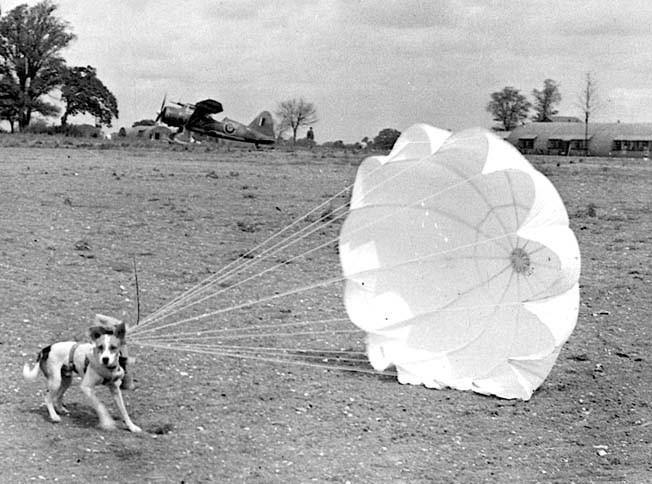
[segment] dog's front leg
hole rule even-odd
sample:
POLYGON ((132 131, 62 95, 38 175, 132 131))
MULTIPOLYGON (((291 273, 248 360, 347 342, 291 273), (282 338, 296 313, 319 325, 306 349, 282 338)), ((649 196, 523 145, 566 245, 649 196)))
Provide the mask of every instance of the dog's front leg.
POLYGON ((88 398, 96 411, 100 421, 100 427, 106 430, 112 430, 116 428, 115 422, 108 412, 106 408, 96 396, 94 390, 94 385, 85 378, 81 382, 81 388, 83 392, 88 398))
POLYGON ((111 393, 119 410, 124 421, 128 428, 132 432, 141 432, 142 429, 133 423, 130 418, 127 412, 126 407, 124 403, 120 387, 122 380, 118 380, 113 382, 108 385, 111 393))

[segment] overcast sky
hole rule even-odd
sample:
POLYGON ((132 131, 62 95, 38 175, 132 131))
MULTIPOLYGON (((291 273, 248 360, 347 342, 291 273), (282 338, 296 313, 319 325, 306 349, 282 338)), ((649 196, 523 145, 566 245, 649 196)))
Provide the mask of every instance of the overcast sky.
MULTIPOLYGON (((648 0, 531 0, 527 1, 499 0, 239 0, 227 1, 205 0, 182 1, 160 0, 58 0, 58 16, 69 22, 77 38, 63 53, 69 65, 91 65, 119 101, 120 118, 113 126, 130 126, 134 120, 154 117, 166 92, 169 99, 193 102, 210 96, 224 103, 225 115, 248 124, 260 110, 274 111, 281 100, 302 97, 316 105, 320 121, 314 126, 317 142, 341 139, 350 142, 374 136, 383 128, 392 127, 402 131, 418 121, 453 130, 494 124, 485 109, 491 93, 512 85, 531 98, 531 90, 542 88, 547 77, 561 84, 560 115, 581 115, 576 106, 586 73, 590 71, 597 84, 602 107, 595 115, 595 121, 652 122, 652 3, 648 0)), ((34 2, 0 0, 3 14, 20 3, 34 2)))

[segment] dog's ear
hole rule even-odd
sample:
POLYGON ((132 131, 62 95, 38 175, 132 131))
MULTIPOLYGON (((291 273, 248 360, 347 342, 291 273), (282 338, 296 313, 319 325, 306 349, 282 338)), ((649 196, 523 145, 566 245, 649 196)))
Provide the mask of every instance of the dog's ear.
POLYGON ((103 326, 94 326, 89 329, 89 335, 92 341, 95 341, 102 336, 106 334, 112 332, 103 326))
POLYGON ((126 324, 123 322, 118 324, 118 325, 114 327, 114 334, 119 340, 124 341, 126 338, 127 329, 126 324))

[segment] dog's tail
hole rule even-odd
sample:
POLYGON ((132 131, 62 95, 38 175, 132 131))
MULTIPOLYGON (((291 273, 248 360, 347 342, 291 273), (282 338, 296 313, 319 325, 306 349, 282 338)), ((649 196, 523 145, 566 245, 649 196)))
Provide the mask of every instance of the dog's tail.
POLYGON ((23 377, 27 380, 32 381, 36 379, 39 373, 40 367, 41 367, 40 363, 48 358, 50 347, 48 346, 40 351, 37 356, 36 362, 34 366, 30 369, 29 363, 25 363, 23 370, 23 377))
POLYGON ((32 381, 36 379, 38 375, 40 368, 40 366, 38 362, 30 369, 29 363, 25 363, 24 367, 23 368, 23 377, 27 380, 32 381))

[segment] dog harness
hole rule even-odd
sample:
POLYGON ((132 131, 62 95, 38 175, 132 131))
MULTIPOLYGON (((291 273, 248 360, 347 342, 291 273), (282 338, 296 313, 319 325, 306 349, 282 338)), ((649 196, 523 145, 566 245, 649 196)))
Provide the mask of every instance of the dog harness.
MULTIPOLYGON (((61 368, 62 377, 69 378, 72 376, 73 372, 83 376, 86 372, 90 363, 88 355, 85 357, 83 371, 81 372, 77 369, 74 362, 74 358, 75 352, 79 345, 79 343, 75 343, 71 348, 69 354, 68 363, 61 368)), ((120 377, 114 377, 110 378, 104 378, 101 385, 106 385, 115 381, 120 377)))
POLYGON ((80 373, 76 367, 74 362, 74 358, 75 352, 79 345, 79 343, 75 343, 71 348, 69 354, 68 363, 62 367, 61 371, 63 377, 72 377, 73 372, 78 374, 83 375, 86 371, 90 362, 88 356, 85 357, 83 372, 80 373))

